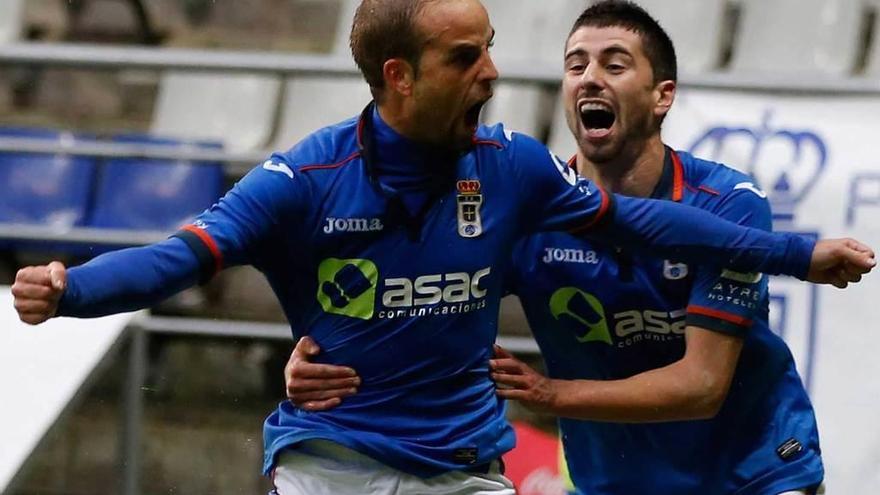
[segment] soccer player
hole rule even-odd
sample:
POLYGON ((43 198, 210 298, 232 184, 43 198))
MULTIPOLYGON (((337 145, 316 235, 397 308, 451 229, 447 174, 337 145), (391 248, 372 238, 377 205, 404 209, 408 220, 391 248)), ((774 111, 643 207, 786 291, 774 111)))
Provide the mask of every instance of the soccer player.
MULTIPOLYGON (((618 250, 563 234, 535 234, 518 246, 507 283, 520 297, 550 375, 545 378, 500 348, 491 366, 501 396, 559 416, 566 457, 574 485, 585 494, 645 493, 674 495, 815 493, 824 476, 814 412, 786 344, 768 328, 767 277, 757 274, 741 273, 618 250)), ((654 19, 633 3, 611 0, 590 7, 576 20, 566 44, 562 92, 568 125, 579 146, 572 163, 581 175, 615 192, 631 196, 659 198, 696 206, 743 225, 770 230, 771 218, 767 197, 744 173, 665 147, 660 136, 661 122, 672 104, 676 86, 676 58, 671 40, 654 19)))
POLYGON ((511 249, 524 232, 562 230, 604 239, 632 248, 649 245, 658 252, 693 262, 722 263, 739 271, 762 270, 840 285, 855 281, 875 264, 871 250, 853 241, 813 241, 789 234, 774 234, 736 226, 697 209, 664 202, 614 196, 583 180, 532 138, 478 126, 478 116, 498 75, 488 53, 493 34, 484 8, 475 0, 365 0, 356 13, 351 39, 353 55, 376 99, 360 116, 314 133, 286 153, 277 153, 246 176, 220 202, 167 241, 152 246, 110 253, 69 271, 59 263, 21 269, 12 291, 22 320, 35 324, 57 315, 94 316, 148 306, 231 265, 250 263, 264 272, 282 304, 296 337, 308 335, 321 345, 323 362, 354 366, 363 381, 359 393, 332 410, 314 413, 284 401, 265 422, 265 471, 272 472, 280 495, 381 493, 513 494, 511 483, 500 472, 498 457, 513 446, 513 434, 488 372, 502 287, 502 268, 511 249))

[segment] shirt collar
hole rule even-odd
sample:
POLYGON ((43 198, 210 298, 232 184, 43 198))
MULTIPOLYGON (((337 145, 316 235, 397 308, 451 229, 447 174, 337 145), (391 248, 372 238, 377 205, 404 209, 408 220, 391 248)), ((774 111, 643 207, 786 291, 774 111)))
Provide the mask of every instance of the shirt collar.
POLYGON ((664 160, 663 169, 659 180, 649 198, 658 199, 665 199, 680 202, 683 196, 684 180, 683 167, 680 159, 677 153, 669 147, 664 147, 664 160))
MULTIPOLYGON (((666 199, 678 202, 682 201, 684 186, 684 170, 679 155, 673 150, 667 146, 664 146, 664 164, 660 179, 649 197, 653 199, 666 199)), ((568 162, 569 167, 576 170, 577 155, 574 155, 568 162)))

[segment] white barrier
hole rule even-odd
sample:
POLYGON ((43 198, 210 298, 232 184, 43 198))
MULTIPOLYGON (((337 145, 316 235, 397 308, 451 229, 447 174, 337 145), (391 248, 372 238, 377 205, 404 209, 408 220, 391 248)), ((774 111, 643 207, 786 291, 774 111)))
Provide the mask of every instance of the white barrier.
MULTIPOLYGON (((712 159, 753 174, 769 196, 773 205, 776 229, 815 233, 825 237, 856 237, 880 251, 880 157, 877 153, 877 116, 880 112, 880 99, 875 95, 781 94, 689 88, 680 92, 673 110, 664 125, 664 140, 674 148, 693 151, 697 156, 712 159)), ((793 351, 802 377, 806 380, 818 417, 829 494, 880 493, 880 379, 880 338, 874 334, 880 321, 873 306, 880 298, 880 274, 874 272, 860 284, 843 291, 827 287, 815 288, 786 278, 771 281, 771 323, 775 331, 781 332, 793 351)))
POLYGON ((108 353, 120 339, 132 315, 126 314, 91 320, 59 318, 37 327, 31 327, 20 322, 14 309, 9 286, 0 286, 0 398, 0 484, 0 493, 4 493, 30 454, 108 353))

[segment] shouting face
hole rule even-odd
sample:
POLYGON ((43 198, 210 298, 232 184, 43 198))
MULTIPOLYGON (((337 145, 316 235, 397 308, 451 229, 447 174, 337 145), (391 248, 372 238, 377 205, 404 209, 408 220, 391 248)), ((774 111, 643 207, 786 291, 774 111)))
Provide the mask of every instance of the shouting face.
POLYGON ((427 3, 419 14, 416 26, 424 36, 426 41, 421 56, 417 74, 412 86, 412 110, 415 122, 419 128, 417 133, 422 140, 435 144, 462 149, 470 146, 479 122, 479 115, 483 106, 492 95, 492 83, 499 76, 489 53, 494 33, 485 10, 477 0, 449 0, 427 3))
POLYGON ((567 42, 564 62, 563 95, 567 122, 585 158, 594 163, 608 162, 625 155, 636 155, 650 137, 659 134, 661 120, 671 105, 674 86, 672 81, 655 81, 652 66, 643 49, 641 36, 635 32, 617 26, 605 27, 584 26, 572 33, 567 42))

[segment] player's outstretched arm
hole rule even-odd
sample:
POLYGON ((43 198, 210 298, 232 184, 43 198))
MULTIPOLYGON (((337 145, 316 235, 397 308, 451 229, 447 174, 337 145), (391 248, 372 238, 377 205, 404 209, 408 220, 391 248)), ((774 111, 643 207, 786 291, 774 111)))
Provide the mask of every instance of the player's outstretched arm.
POLYGON ((284 370, 287 397, 292 403, 301 408, 310 411, 322 411, 331 409, 341 404, 342 399, 357 392, 357 388, 360 384, 360 379, 353 368, 334 365, 312 363, 311 360, 320 353, 320 347, 311 337, 302 337, 297 343, 284 370))
POLYGON ((197 283, 200 275, 200 264, 194 252, 180 239, 173 238, 150 246, 126 249, 101 255, 83 265, 67 269, 57 261, 44 266, 26 267, 19 271, 13 288, 14 304, 23 322, 38 324, 54 316, 95 317, 136 310, 155 305, 170 296, 197 283))
POLYGON ((788 233, 773 233, 741 226, 701 209, 668 201, 627 197, 608 193, 589 181, 577 178, 573 171, 544 147, 532 139, 514 134, 511 142, 510 151, 516 164, 512 173, 527 206, 522 212, 524 232, 566 230, 573 234, 589 236, 597 241, 640 250, 656 256, 699 265, 730 269, 740 272, 761 272, 776 275, 788 275, 815 282, 843 286, 872 269, 875 263, 871 249, 844 248, 839 241, 818 244, 806 237, 788 233))
POLYGON ((551 379, 539 373, 497 345, 494 358, 490 362, 491 376, 498 386, 497 393, 499 397, 518 401, 530 409, 566 418, 623 423, 637 423, 694 420, 714 417, 724 402, 734 374, 743 341, 738 337, 689 326, 686 331, 687 349, 682 359, 663 367, 643 372, 622 380, 571 380, 551 379))
POLYGON ((120 250, 102 255, 81 266, 67 270, 67 283, 59 298, 57 291, 42 305, 26 301, 30 293, 42 294, 31 287, 24 291, 24 284, 38 274, 46 271, 46 267, 29 267, 23 274, 26 278, 18 290, 23 294, 20 304, 25 312, 20 312, 22 318, 38 323, 52 316, 96 317, 150 307, 180 291, 204 281, 226 267, 250 263, 262 241, 270 237, 282 218, 299 218, 299 213, 312 202, 304 196, 303 181, 291 181, 289 168, 282 157, 273 155, 272 159, 249 173, 215 205, 203 213, 190 225, 184 227, 171 238, 150 246, 120 250))
POLYGON ((638 199, 615 195, 615 210, 611 219, 600 228, 586 234, 636 248, 648 249, 655 254, 691 263, 729 268, 738 271, 789 275, 812 282, 845 287, 847 283, 856 282, 876 265, 873 250, 851 239, 825 240, 815 243, 806 237, 790 233, 771 233, 759 229, 743 227, 700 209, 666 201, 638 199))

